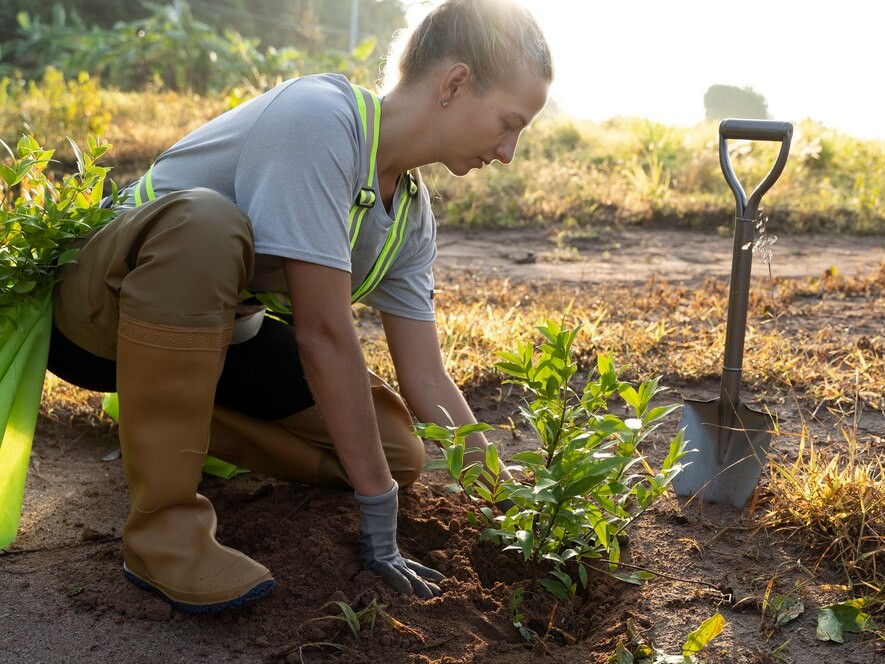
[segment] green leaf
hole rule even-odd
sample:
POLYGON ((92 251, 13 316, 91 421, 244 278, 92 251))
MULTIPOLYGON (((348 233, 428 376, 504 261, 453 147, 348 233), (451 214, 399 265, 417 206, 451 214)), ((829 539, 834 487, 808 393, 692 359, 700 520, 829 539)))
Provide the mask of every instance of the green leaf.
POLYGON ((12 186, 16 184, 19 179, 20 179, 15 171, 6 165, 0 164, 0 176, 7 186, 12 186))
POLYGON ((424 471, 444 470, 448 471, 449 468, 447 460, 444 458, 439 459, 434 459, 426 463, 423 468, 424 471))
POLYGON ((493 427, 484 423, 474 423, 457 427, 455 431, 456 436, 461 437, 466 437, 474 433, 481 433, 492 429, 493 427))
POLYGON ((725 625, 725 621, 722 615, 718 612, 700 624, 698 629, 690 633, 682 649, 683 656, 692 656, 697 653, 705 647, 715 638, 721 633, 725 625))
POLYGON ((343 613, 345 620, 355 636, 359 636, 360 630, 361 628, 359 618, 349 604, 343 601, 336 601, 335 603, 343 613))
POLYGON ((817 638, 821 640, 830 640, 840 643, 844 641, 842 632, 859 633, 869 630, 875 629, 875 623, 870 615, 862 610, 867 604, 862 597, 844 602, 821 607, 818 615, 817 638))
POLYGON ((57 260, 57 265, 63 265, 72 263, 76 262, 76 257, 79 252, 79 248, 69 249, 62 252, 59 256, 57 260))
MULTIPOLYGON (((477 481, 482 471, 482 466, 477 462, 471 464, 466 468, 464 470, 461 480, 465 487, 472 487, 477 481)), ((488 495, 484 498, 491 499, 488 495)))
POLYGON ((452 439, 452 433, 447 429, 438 425, 430 423, 417 423, 415 426, 416 432, 419 437, 429 440, 444 441, 452 439))
POLYGON ((774 618, 776 626, 780 627, 799 617, 804 612, 804 604, 799 596, 793 595, 776 595, 768 602, 767 612, 774 618))
POLYGON ((617 647, 615 654, 610 657, 609 664, 635 664, 634 655, 621 643, 617 647))
POLYGON ((81 175, 84 175, 86 171, 86 165, 84 159, 83 154, 81 150, 74 140, 73 141, 70 137, 66 137, 75 155, 77 166, 78 164, 78 170, 81 175))
POLYGON ((641 585, 657 577, 654 573, 642 570, 636 570, 629 574, 621 573, 613 573, 612 576, 624 582, 636 585, 641 585))
POLYGON ((38 282, 34 281, 23 281, 17 283, 12 287, 12 291, 18 294, 26 294, 32 292, 35 288, 38 282))
POLYGON ((543 467, 546 463, 546 458, 537 452, 529 452, 521 452, 513 455, 512 460, 520 462, 532 467, 543 467))
POLYGON ((489 444, 486 449, 485 461, 485 465, 492 474, 496 476, 500 473, 500 466, 499 457, 496 449, 493 444, 489 444))
POLYGON ((569 591, 568 587, 564 587, 560 581, 552 579, 541 579, 539 582, 542 587, 559 599, 565 601, 569 599, 569 591))
POLYGON ((639 395, 633 387, 626 383, 623 383, 618 386, 618 392, 627 404, 633 407, 635 411, 639 412, 640 406, 641 404, 639 395))
POLYGON ((460 478, 463 467, 464 453, 464 447, 459 445, 454 445, 444 449, 444 454, 448 462, 449 471, 453 478, 460 478))
POLYGON ((516 540, 519 546, 518 547, 523 553, 525 561, 529 559, 535 544, 535 535, 529 530, 520 530, 516 532, 516 540))
POLYGON ((682 404, 674 404, 666 406, 658 407, 649 410, 643 417, 646 426, 647 426, 669 415, 680 408, 682 408, 682 404))
POLYGON ((831 608, 821 608, 819 611, 816 631, 816 635, 819 640, 826 641, 833 641, 837 643, 844 643, 843 631, 843 627, 839 619, 831 608))

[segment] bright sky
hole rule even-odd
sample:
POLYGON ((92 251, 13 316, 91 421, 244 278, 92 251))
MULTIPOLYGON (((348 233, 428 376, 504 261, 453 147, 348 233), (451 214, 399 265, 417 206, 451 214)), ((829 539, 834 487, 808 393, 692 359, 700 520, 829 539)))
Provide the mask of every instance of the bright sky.
MULTIPOLYGON (((875 0, 841 0, 834 2, 806 0, 521 0, 535 15, 551 44, 556 75, 551 97, 570 115, 599 121, 620 115, 642 117, 670 125, 690 126, 704 119, 703 95, 713 83, 752 88, 766 99, 772 119, 796 122, 807 117, 854 137, 885 140, 885 44, 885 5, 875 0)), ((419 19, 427 8, 414 11, 419 19)))

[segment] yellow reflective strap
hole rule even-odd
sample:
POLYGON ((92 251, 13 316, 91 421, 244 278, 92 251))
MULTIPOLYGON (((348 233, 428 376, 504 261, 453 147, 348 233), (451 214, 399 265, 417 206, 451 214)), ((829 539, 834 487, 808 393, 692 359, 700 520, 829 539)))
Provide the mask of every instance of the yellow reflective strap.
POLYGON ((379 98, 375 95, 370 93, 373 107, 372 127, 371 140, 369 144, 370 148, 370 155, 368 177, 368 188, 372 187, 374 180, 378 146, 378 137, 380 133, 381 108, 379 98))
POLYGON ((143 179, 145 186, 148 201, 149 200, 154 200, 156 197, 154 190, 152 186, 152 180, 153 164, 152 164, 145 175, 143 179))
MULTIPOLYGON (((373 187, 375 177, 381 114, 381 103, 379 98, 369 91, 352 84, 367 151, 367 181, 357 194, 348 214, 348 227, 351 253, 354 249, 366 214, 379 197, 373 187)), ((412 199, 418 195, 419 188, 416 178, 407 172, 403 174, 402 189, 394 222, 389 230, 380 253, 365 279, 352 295, 351 302, 357 302, 377 286, 391 266, 405 241, 408 215, 412 199)), ((291 313, 291 302, 282 301, 277 294, 255 293, 256 297, 271 311, 291 313)), ((144 179, 148 197, 153 198, 149 170, 144 179)), ((140 199, 140 191, 136 189, 136 198, 140 199)))
POLYGON ((134 201, 137 207, 147 200, 154 200, 156 197, 152 185, 152 175, 153 165, 151 165, 147 172, 139 180, 135 188, 134 197, 134 201), (141 190, 144 185, 146 200, 142 195, 141 190))
POLYGON ((369 292, 375 288, 389 269, 400 250, 404 241, 408 215, 411 203, 417 192, 417 184, 411 174, 407 173, 403 176, 408 179, 403 185, 403 191, 401 195, 395 220, 393 225, 389 232, 382 249, 370 272, 359 288, 352 294, 351 303, 357 302, 369 292))
POLYGON ((361 225, 368 208, 355 205, 351 207, 349 218, 349 224, 351 229, 350 246, 352 252, 354 248, 361 228, 361 225))
POLYGON ((352 83, 351 85, 354 91, 359 114, 361 120, 364 138, 368 145, 368 135, 367 112, 365 100, 363 94, 362 89, 352 83))

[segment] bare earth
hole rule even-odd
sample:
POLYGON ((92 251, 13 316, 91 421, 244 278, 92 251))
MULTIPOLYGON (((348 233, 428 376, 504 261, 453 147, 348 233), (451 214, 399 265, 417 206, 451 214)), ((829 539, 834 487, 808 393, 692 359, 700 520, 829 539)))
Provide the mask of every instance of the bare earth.
MULTIPOLYGON (((626 560, 667 575, 639 588, 599 576, 586 594, 556 607, 547 596, 527 593, 523 607, 529 627, 545 637, 542 643, 527 644, 512 626, 508 607, 512 589, 526 582, 524 571, 510 558, 478 542, 460 498, 445 493, 445 478, 431 473, 401 495, 400 544, 407 553, 447 574, 443 596, 429 602, 397 595, 359 567, 356 548, 357 515, 352 497, 345 492, 288 484, 252 474, 228 481, 207 477, 200 489, 214 502, 219 516, 219 539, 267 564, 279 581, 275 592, 253 606, 226 615, 194 617, 179 614, 122 579, 120 541, 127 500, 114 427, 105 421, 67 410, 62 403, 55 412, 44 408, 38 425, 19 538, 0 558, 0 663, 120 662, 428 662, 516 664, 538 661, 605 663, 626 634, 628 620, 657 646, 675 655, 689 632, 718 610, 726 619, 726 629, 700 657, 705 662, 745 664, 784 661, 806 664, 885 662, 881 645, 868 636, 848 635, 843 645, 815 639, 817 607, 839 596, 827 586, 843 580, 822 568, 798 592, 807 606, 801 617, 775 632, 761 618, 758 600, 775 574, 778 592, 791 590, 814 559, 795 545, 753 527, 740 511, 668 497, 634 525, 626 560), (355 637, 326 602, 347 600, 360 609, 376 598, 397 623, 379 616, 374 628, 355 637), (787 641, 782 661, 770 654, 787 641)), ((542 231, 440 232, 439 282, 458 269, 517 279, 582 282, 590 289, 605 283, 645 283, 653 274, 677 284, 730 274, 731 238, 693 232, 639 229, 603 234, 572 251, 556 247, 542 231)), ((833 268, 847 275, 870 272, 885 260, 883 238, 805 237, 779 239, 771 271, 776 276, 818 276, 833 268)), ((518 419, 518 397, 503 398, 481 388, 467 395, 481 420, 498 426, 518 419)), ((507 454, 532 444, 525 428, 519 437, 502 428, 492 436, 507 454)), ((660 458, 662 445, 677 429, 675 420, 650 441, 649 457, 660 458)), ((881 335, 881 315, 867 312, 850 321, 881 335)), ((843 311, 802 319, 805 326, 839 325, 843 311)), ((689 385, 676 391, 679 398, 711 393, 711 385, 689 385)), ((871 431, 885 431, 882 413, 873 413, 863 424, 871 431)), ((757 262, 753 275, 765 275, 766 267, 757 262)))

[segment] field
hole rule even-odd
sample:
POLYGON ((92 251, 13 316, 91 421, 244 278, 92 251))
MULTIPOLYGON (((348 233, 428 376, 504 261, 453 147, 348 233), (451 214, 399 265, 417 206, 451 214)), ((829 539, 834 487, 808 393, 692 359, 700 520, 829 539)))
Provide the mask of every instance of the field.
MULTIPOLYGON (((560 603, 544 592, 526 591, 520 608, 532 639, 526 642, 513 625, 510 604, 513 589, 528 582, 526 568, 488 543, 479 544, 463 496, 444 492, 448 481, 435 471, 401 495, 401 547, 447 574, 443 596, 430 602, 397 595, 359 567, 354 542, 358 517, 348 493, 286 484, 251 474, 228 481, 207 477, 201 488, 217 505, 220 540, 257 557, 274 571, 280 586, 263 602, 234 614, 199 618, 181 616, 122 580, 120 536, 127 504, 114 426, 99 414, 99 397, 50 380, 35 443, 20 538, 0 559, 0 583, 7 591, 0 614, 4 662, 120 661, 339 662, 606 662, 634 632, 666 653, 677 654, 689 633, 717 611, 725 618, 725 630, 699 655, 703 662, 871 662, 884 655, 874 632, 846 635, 844 645, 815 638, 818 607, 849 597, 850 569, 809 534, 776 524, 785 497, 767 470, 751 510, 684 502, 669 493, 631 528, 625 561, 661 575, 643 586, 629 585, 599 573, 575 599, 560 603), (762 607, 778 594, 803 600, 804 612, 780 628, 762 607), (356 635, 334 602, 347 601, 362 618, 356 635)), ((588 325, 577 340, 584 356, 611 348, 630 376, 662 373, 670 401, 717 396, 730 238, 695 231, 633 230, 607 232, 590 245, 575 246, 564 262, 554 237, 542 231, 442 231, 440 237, 440 329, 454 364, 476 368, 460 377, 479 418, 496 426, 492 436, 506 454, 532 447, 532 435, 518 415, 521 396, 483 368, 483 346, 511 347, 503 336, 526 333, 545 316, 562 316, 588 325)), ((883 349, 880 324, 885 288, 881 242, 807 235, 780 239, 770 268, 756 264, 747 350, 745 389, 749 400, 770 408, 779 418, 770 461, 787 470, 808 457, 810 445, 827 458, 854 450, 856 468, 883 451, 883 349)), ((675 415, 650 439, 645 454, 656 460, 679 423, 675 415)), ((369 339, 378 335, 373 315, 360 310, 357 320, 369 339)), ((854 594, 876 595, 855 583, 854 594)))
MULTIPOLYGON (((257 558, 273 571, 280 585, 267 599, 228 615, 195 618, 181 615, 124 581, 121 571, 121 534, 128 504, 114 423, 101 412, 102 395, 81 391, 48 375, 29 472, 20 535, 0 557, 0 662, 423 662, 518 664, 529 661, 641 664, 642 642, 660 650, 655 664, 678 661, 690 633, 718 612, 725 627, 696 657, 708 663, 866 663, 884 658, 885 482, 880 461, 885 445, 885 242, 885 145, 853 139, 807 121, 798 123, 788 168, 765 200, 771 261, 755 256, 743 378, 744 398, 777 418, 772 445, 760 486, 746 510, 678 499, 670 490, 629 529, 623 567, 655 574, 645 585, 612 579, 602 562, 574 597, 560 601, 534 584, 538 572, 480 537, 470 518, 476 510, 440 471, 426 472, 415 486, 401 493, 400 544, 408 554, 446 573, 442 596, 429 602, 397 595, 358 565, 356 504, 348 493, 289 484, 251 473, 226 481, 206 475, 201 488, 218 510, 220 540, 257 558), (817 637, 819 611, 828 606, 857 619, 842 643, 817 637)), ((718 397, 732 250, 733 201, 718 167, 715 123, 677 129, 627 117, 593 125, 551 115, 527 132, 515 164, 457 180, 431 167, 426 173, 440 225, 437 287, 438 329, 447 366, 505 458, 536 447, 536 437, 519 412, 524 397, 495 370, 496 354, 539 339, 536 326, 549 319, 582 326, 575 345, 581 378, 592 369, 597 353, 611 353, 627 381, 661 376, 663 404, 718 397)), ((50 68, 39 83, 5 78, 0 85, 0 136, 12 146, 24 132, 57 149, 57 171, 71 171, 73 155, 63 138, 99 134, 111 142, 111 176, 121 185, 142 172, 155 155, 187 131, 239 101, 233 93, 209 98, 157 89, 121 93, 85 75, 71 81, 50 68)), ((392 371, 375 314, 359 306, 353 311, 370 367, 392 381, 392 371)), ((742 181, 759 181, 773 160, 771 149, 738 145, 731 154, 742 181)), ((641 452, 658 465, 680 424, 678 411, 644 442, 641 452)), ((437 447, 427 442, 428 457, 439 458, 437 447)))

